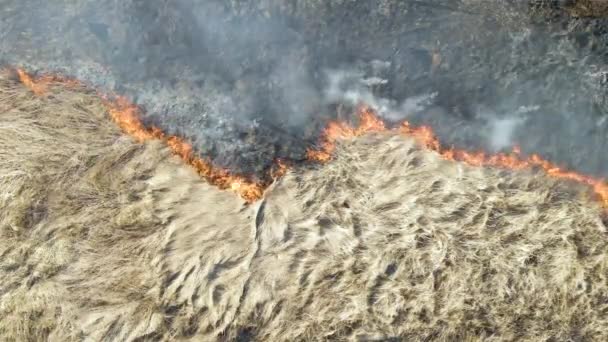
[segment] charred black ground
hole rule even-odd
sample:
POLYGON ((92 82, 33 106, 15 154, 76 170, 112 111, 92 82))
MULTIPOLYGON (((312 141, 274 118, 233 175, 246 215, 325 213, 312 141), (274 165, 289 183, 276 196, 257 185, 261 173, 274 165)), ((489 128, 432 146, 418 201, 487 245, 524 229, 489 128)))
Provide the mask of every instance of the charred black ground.
POLYGON ((356 99, 372 99, 386 106, 387 121, 407 120, 431 125, 445 143, 469 148, 506 149, 517 142, 524 152, 534 152, 577 171, 608 176, 608 157, 604 152, 607 142, 608 21, 602 18, 601 5, 593 1, 490 1, 486 0, 326 1, 297 0, 253 1, 92 1, 0 0, 0 60, 7 65, 20 65, 34 71, 60 73, 86 81, 97 87, 125 94, 146 109, 145 121, 191 140, 200 154, 211 157, 216 164, 244 173, 261 174, 277 157, 301 160, 307 147, 316 140, 324 121, 348 110, 337 110, 340 103, 351 104, 356 99))

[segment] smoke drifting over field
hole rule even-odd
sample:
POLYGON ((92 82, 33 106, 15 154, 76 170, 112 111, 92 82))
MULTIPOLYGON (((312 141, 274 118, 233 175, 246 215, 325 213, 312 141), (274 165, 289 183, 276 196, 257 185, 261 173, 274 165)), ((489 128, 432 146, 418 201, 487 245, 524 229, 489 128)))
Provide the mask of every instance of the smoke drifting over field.
POLYGON ((605 80, 605 19, 571 17, 570 12, 535 1, 518 2, 461 0, 355 2, 331 1, 172 1, 42 1, 3 0, 0 27, 0 59, 8 64, 45 72, 58 72, 128 96, 147 109, 146 122, 190 140, 201 155, 211 157, 215 164, 243 173, 261 175, 276 157, 301 160, 307 147, 316 140, 326 120, 341 113, 335 107, 360 100, 375 103, 388 121, 398 121, 406 117, 416 123, 432 124, 445 143, 475 149, 508 149, 517 142, 525 153, 537 153, 573 169, 597 175, 608 175, 608 158, 603 151, 607 142, 605 80), (349 82, 335 93, 336 74, 349 82))

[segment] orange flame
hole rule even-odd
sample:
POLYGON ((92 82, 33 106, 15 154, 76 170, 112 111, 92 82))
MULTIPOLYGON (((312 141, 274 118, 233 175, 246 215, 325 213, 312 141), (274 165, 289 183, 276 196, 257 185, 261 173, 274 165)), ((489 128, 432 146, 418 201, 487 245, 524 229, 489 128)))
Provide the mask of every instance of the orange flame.
POLYGON ((214 167, 210 162, 195 155, 192 145, 182 138, 175 136, 167 136, 158 127, 145 127, 140 119, 141 111, 137 106, 133 104, 123 97, 116 97, 112 101, 106 100, 106 104, 110 115, 114 122, 126 133, 141 142, 153 139, 159 139, 164 141, 174 154, 178 156, 197 171, 197 173, 207 180, 210 184, 214 185, 221 189, 229 189, 237 193, 245 200, 250 203, 254 202, 262 197, 265 189, 269 184, 255 182, 250 180, 243 176, 233 175, 227 170, 214 167))
MULTIPOLYGON (((194 168, 198 173, 210 183, 222 189, 229 189, 237 193, 249 203, 259 200, 270 183, 260 183, 252 181, 245 177, 231 174, 228 170, 216 168, 208 161, 194 155, 192 145, 179 137, 165 135, 158 127, 145 127, 140 119, 141 109, 123 97, 115 96, 110 97, 102 95, 111 118, 124 132, 141 142, 154 139, 163 140, 172 152, 194 168)), ((608 208, 608 185, 603 180, 563 169, 535 154, 524 159, 518 146, 510 154, 503 153, 488 155, 483 152, 472 152, 451 148, 443 148, 430 126, 412 127, 408 122, 404 122, 392 131, 415 139, 418 143, 436 152, 446 160, 460 161, 473 166, 486 166, 518 170, 536 168, 543 170, 548 176, 585 184, 591 187, 604 208, 608 208)), ((323 163, 330 160, 334 152, 338 140, 359 136, 372 132, 385 132, 390 131, 370 106, 359 106, 359 122, 356 127, 344 122, 329 122, 322 135, 321 148, 317 150, 309 148, 306 153, 309 160, 323 163)), ((79 81, 52 75, 45 75, 35 79, 21 69, 16 69, 20 81, 35 94, 41 96, 45 94, 52 82, 72 87, 83 86, 79 81)), ((277 160, 274 168, 270 173, 270 179, 275 180, 283 176, 290 167, 285 161, 277 160)))
POLYGON ((44 96, 48 91, 49 86, 53 83, 60 83, 64 86, 72 87, 72 88, 83 85, 76 80, 72 79, 65 78, 58 75, 54 75, 46 74, 35 78, 22 69, 20 68, 15 69, 20 82, 36 95, 39 96, 44 96))
POLYGON ((280 178, 284 176, 288 171, 291 167, 288 163, 281 159, 276 159, 275 162, 275 169, 271 171, 271 178, 275 180, 280 178))
POLYGON ((369 107, 361 105, 359 115, 359 125, 354 127, 345 122, 339 122, 333 121, 329 122, 322 135, 321 149, 317 150, 310 148, 306 150, 307 159, 312 161, 321 162, 326 162, 330 160, 332 155, 335 150, 335 144, 337 140, 360 136, 370 132, 381 132, 387 130, 383 121, 375 115, 374 111, 369 107))
MULTIPOLYGON (((608 208, 608 184, 604 180, 562 169, 555 164, 542 158, 536 154, 526 157, 522 156, 519 146, 514 147, 512 153, 501 153, 490 155, 483 152, 470 152, 453 148, 443 148, 432 129, 428 126, 412 127, 408 122, 404 122, 393 130, 402 135, 412 137, 421 145, 436 152, 446 160, 460 161, 473 166, 485 166, 517 170, 538 168, 551 177, 582 183, 591 187, 604 208, 608 208)), ((322 135, 321 149, 317 150, 310 149, 306 152, 310 161, 325 162, 330 160, 335 148, 336 140, 359 136, 371 132, 381 132, 388 131, 383 122, 379 119, 371 108, 367 106, 359 106, 359 125, 354 127, 345 122, 330 122, 322 135)))
POLYGON ((28 74, 24 70, 20 69, 15 69, 22 84, 32 91, 35 95, 40 96, 44 95, 47 91, 47 82, 40 82, 35 80, 28 74))
MULTIPOLYGON (((140 119, 141 109, 123 97, 117 96, 100 95, 103 99, 112 120, 126 133, 140 142, 156 139, 163 140, 173 153, 190 165, 204 178, 211 184, 223 189, 229 189, 237 193, 249 203, 254 202, 262 197, 265 189, 271 184, 254 182, 243 176, 233 175, 227 170, 214 167, 210 162, 196 156, 191 145, 181 138, 176 136, 168 136, 156 127, 146 127, 140 119)), ((41 96, 46 94, 51 83, 59 83, 70 86, 82 85, 77 81, 58 76, 46 75, 34 78, 21 69, 15 69, 21 82, 36 95, 41 96)), ((277 170, 271 173, 272 179, 282 176, 287 170, 286 164, 280 162, 277 170)))

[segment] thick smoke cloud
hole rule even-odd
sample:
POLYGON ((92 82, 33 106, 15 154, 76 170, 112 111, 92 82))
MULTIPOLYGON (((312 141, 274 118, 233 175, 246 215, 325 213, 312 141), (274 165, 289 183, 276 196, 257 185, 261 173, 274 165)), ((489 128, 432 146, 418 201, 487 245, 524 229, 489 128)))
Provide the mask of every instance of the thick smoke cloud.
POLYGON ((602 19, 575 19, 541 1, 517 2, 468 0, 390 1, 259 1, 180 0, 76 1, 1 0, 0 60, 7 64, 71 75, 107 90, 127 95, 147 109, 145 121, 189 139, 201 155, 210 156, 215 163, 245 173, 260 174, 277 157, 302 160, 305 148, 315 141, 325 121, 337 116, 336 105, 365 102, 375 107, 388 122, 409 120, 414 124, 430 124, 446 144, 474 149, 507 150, 517 142, 527 154, 534 152, 572 168, 595 174, 608 174, 608 158, 603 151, 608 141, 606 115, 608 104, 605 88, 608 68, 603 57, 608 50, 602 30, 608 24, 602 19))

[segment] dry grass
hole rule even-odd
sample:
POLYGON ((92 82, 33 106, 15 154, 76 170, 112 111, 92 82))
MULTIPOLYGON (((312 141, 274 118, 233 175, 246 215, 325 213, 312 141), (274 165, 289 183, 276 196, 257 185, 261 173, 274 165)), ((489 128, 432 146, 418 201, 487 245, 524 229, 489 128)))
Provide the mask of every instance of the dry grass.
MULTIPOLYGON (((179 258, 192 257, 204 271, 214 267, 226 254, 235 257, 244 252, 250 236, 242 201, 231 194, 218 191, 204 183, 187 167, 183 166, 158 144, 139 145, 124 137, 108 119, 103 105, 93 94, 56 88, 48 98, 37 98, 15 82, 3 77, 0 81, 0 280, 0 339, 4 341, 45 340, 79 340, 86 337, 96 340, 131 340, 138 336, 170 336, 187 330, 179 316, 186 316, 179 308, 184 298, 174 297, 170 279, 190 264, 179 258), (231 253, 212 252, 231 247, 230 238, 238 247, 231 253), (184 248, 184 253, 175 253, 174 248, 184 248), (175 239, 177 229, 184 239, 175 239)), ((181 288, 201 297, 197 302, 207 303, 206 288, 181 288)), ((233 296, 233 302, 238 302, 238 296, 233 296)))
POLYGON ((273 186, 263 201, 248 207, 235 195, 208 186, 158 144, 138 145, 120 134, 108 120, 99 99, 80 90, 54 89, 50 97, 38 98, 4 76, 0 80, 0 339, 4 341, 53 340, 235 340, 378 340, 392 337, 409 340, 607 340, 607 236, 597 205, 589 201, 580 186, 560 183, 532 173, 508 173, 450 163, 400 137, 376 135, 345 142, 339 147, 337 160, 320 168, 295 170, 273 186))
POLYGON ((569 8, 569 10, 573 15, 583 17, 604 17, 608 16, 608 2, 605 0, 571 0, 572 4, 569 8))

